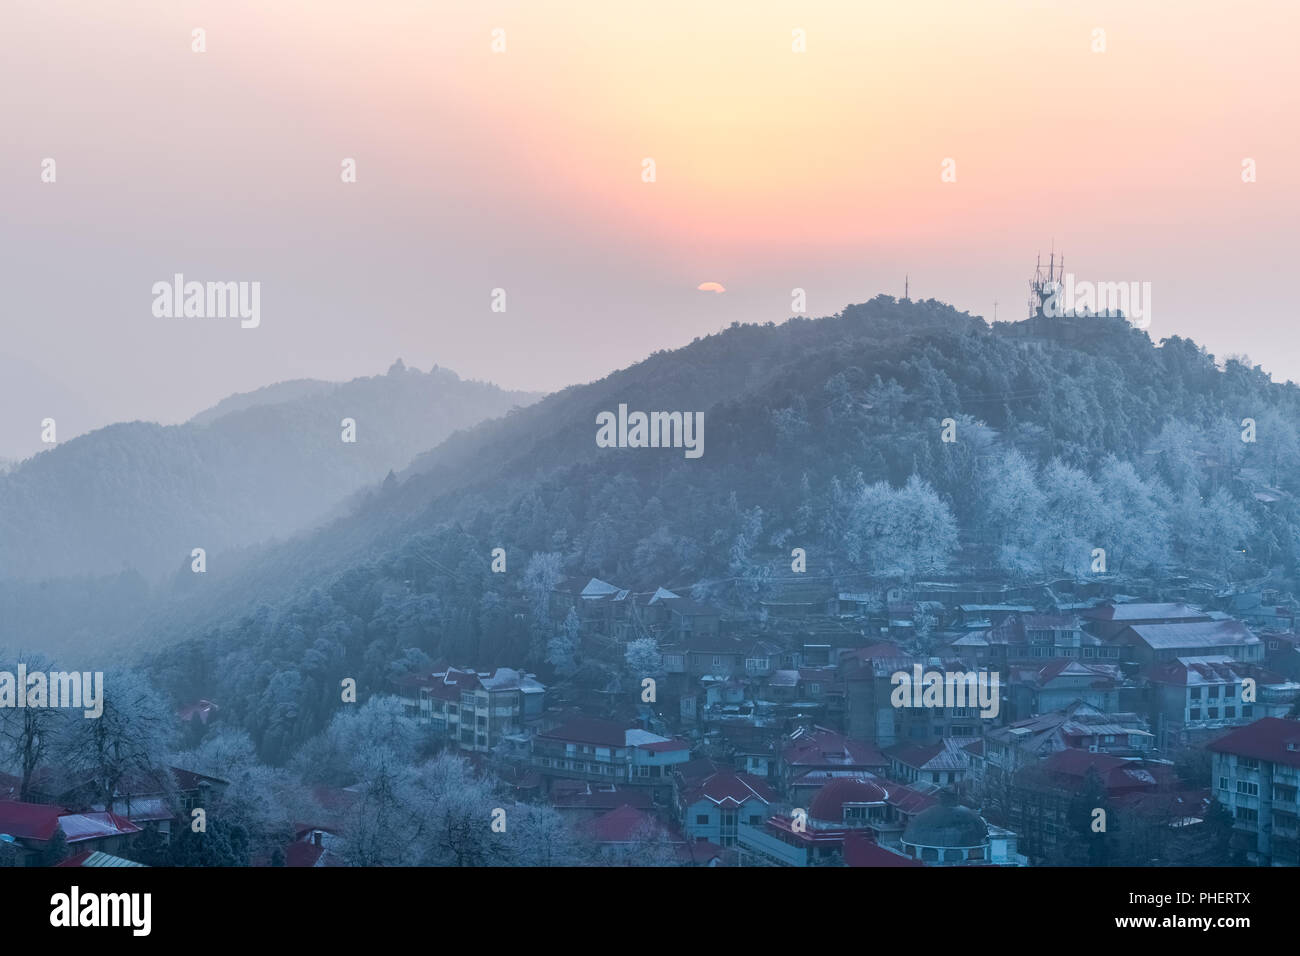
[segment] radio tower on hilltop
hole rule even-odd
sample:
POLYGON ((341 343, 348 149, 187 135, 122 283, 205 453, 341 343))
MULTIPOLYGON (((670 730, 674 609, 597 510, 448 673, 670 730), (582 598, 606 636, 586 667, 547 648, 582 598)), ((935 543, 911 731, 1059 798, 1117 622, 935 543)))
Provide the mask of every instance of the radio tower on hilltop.
POLYGON ((1064 275, 1064 260, 1062 255, 1058 264, 1053 247, 1049 257, 1049 268, 1045 274, 1041 266, 1041 253, 1037 259, 1035 273, 1030 283, 1029 318, 1045 315, 1044 307, 1046 302, 1059 292, 1061 287, 1060 277, 1064 275))

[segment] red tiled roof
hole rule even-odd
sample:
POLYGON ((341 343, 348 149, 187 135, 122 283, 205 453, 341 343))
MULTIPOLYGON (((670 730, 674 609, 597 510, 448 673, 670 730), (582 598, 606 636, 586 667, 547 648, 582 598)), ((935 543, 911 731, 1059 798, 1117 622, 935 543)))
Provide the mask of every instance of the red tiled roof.
POLYGON ((1266 717, 1232 731, 1209 744, 1207 750, 1267 761, 1293 767, 1300 767, 1300 721, 1273 717, 1266 717))
POLYGON ((864 741, 853 740, 826 728, 817 727, 810 731, 797 732, 782 750, 782 759, 791 766, 838 767, 859 767, 865 769, 872 767, 886 767, 888 762, 878 749, 871 744, 864 741))
POLYGON ((15 838, 32 840, 40 842, 48 841, 54 834, 59 825, 59 817, 67 811, 62 807, 16 801, 2 801, 0 805, 0 833, 9 835, 15 838))
POLYGON ((724 851, 722 847, 708 841, 683 842, 675 848, 678 859, 695 864, 706 864, 713 860, 721 857, 724 851))
POLYGON ((626 726, 616 722, 595 718, 577 716, 569 719, 554 729, 538 735, 538 739, 545 739, 588 744, 611 747, 624 747, 626 743, 626 726))
POLYGON ((678 740, 667 740, 648 743, 638 744, 638 749, 640 749, 655 753, 669 752, 681 750, 689 750, 691 745, 687 742, 678 740))
POLYGON ((842 823, 844 819, 843 809, 845 805, 872 804, 882 804, 887 801, 888 793, 885 788, 873 783, 847 778, 831 780, 818 791, 809 805, 808 815, 815 820, 837 823, 842 823))
POLYGON ((579 828, 597 841, 603 843, 625 843, 645 841, 667 834, 666 828, 655 816, 640 809, 624 804, 609 812, 581 824, 579 828))
POLYGON ((891 781, 885 781, 889 803, 904 814, 916 814, 938 803, 938 798, 901 784, 896 784, 891 781))
POLYGON ((851 867, 919 867, 924 865, 920 861, 895 853, 880 846, 865 832, 851 831, 845 834, 843 846, 843 856, 845 865, 851 867))
POLYGON ((681 801, 683 806, 689 806, 704 799, 722 807, 737 807, 749 800, 757 799, 769 804, 776 798, 764 780, 750 774, 722 771, 705 778, 697 785, 684 793, 681 801))
POLYGON ((309 841, 300 841, 289 844, 284 853, 286 867, 315 867, 322 855, 326 852, 324 847, 316 845, 309 841))
POLYGON ((1066 779, 1067 785, 1078 787, 1091 769, 1096 771, 1108 793, 1116 793, 1128 790, 1157 788, 1162 778, 1168 778, 1168 769, 1158 765, 1149 766, 1140 761, 1133 761, 1102 753, 1094 753, 1072 748, 1068 748, 1054 753, 1043 761, 1043 769, 1053 775, 1066 779))

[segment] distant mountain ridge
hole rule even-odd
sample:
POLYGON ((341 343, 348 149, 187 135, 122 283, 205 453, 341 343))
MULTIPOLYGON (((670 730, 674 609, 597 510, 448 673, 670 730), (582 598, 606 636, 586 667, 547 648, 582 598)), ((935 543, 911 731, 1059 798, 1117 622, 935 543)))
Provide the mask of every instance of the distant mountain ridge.
POLYGON ((229 398, 182 425, 166 426, 145 422, 117 423, 58 445, 0 475, 0 579, 32 579, 111 574, 132 569, 151 577, 188 565, 192 548, 203 547, 209 554, 289 536, 324 518, 333 507, 360 487, 377 481, 456 431, 534 401, 538 396, 461 379, 452 371, 436 368, 426 374, 398 362, 387 374, 334 383, 305 380, 284 383, 229 398), (355 421, 355 443, 343 442, 343 419, 355 421))

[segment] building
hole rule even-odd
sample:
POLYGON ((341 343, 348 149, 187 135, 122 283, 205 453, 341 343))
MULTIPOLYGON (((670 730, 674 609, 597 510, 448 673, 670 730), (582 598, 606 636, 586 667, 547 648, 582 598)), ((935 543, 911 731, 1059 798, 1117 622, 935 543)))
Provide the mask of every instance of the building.
POLYGON ((62 831, 67 849, 73 853, 102 851, 114 855, 125 849, 141 829, 126 818, 107 811, 80 813, 68 812, 64 807, 11 801, 0 801, 0 839, 16 847, 25 865, 40 865, 42 854, 49 850, 57 832, 62 831))
POLYGON ((1056 614, 1014 613, 992 627, 963 634, 948 645, 952 654, 969 666, 996 667, 1015 662, 1027 663, 1061 659, 1117 663, 1120 655, 1119 648, 1107 644, 1098 636, 1082 629, 1080 619, 1072 614, 1056 614))
POLYGON ((505 737, 522 734, 541 717, 545 706, 545 688, 533 675, 509 668, 498 668, 490 672, 478 672, 468 669, 448 668, 428 675, 408 675, 394 682, 408 714, 431 728, 435 735, 458 749, 473 752, 488 752, 497 747, 505 737))
POLYGON ((1107 713, 1083 701, 1074 701, 1064 709, 1030 717, 987 732, 980 747, 965 748, 971 759, 971 776, 981 785, 996 786, 1008 776, 1057 752, 1068 749, 1126 757, 1139 756, 1152 750, 1154 738, 1144 718, 1134 713, 1107 713))
POLYGON ((1150 666, 1144 673, 1151 690, 1151 719, 1161 750, 1167 750, 1202 743, 1205 732, 1248 723, 1265 716, 1281 717, 1287 713, 1300 692, 1300 684, 1255 665, 1240 663, 1225 655, 1208 655, 1196 657, 1180 657, 1150 666))
POLYGON ((1247 859, 1256 866, 1300 866, 1300 758, 1300 721, 1269 717, 1236 729, 1208 745, 1207 749, 1213 754, 1214 799, 1227 808, 1233 818, 1235 831, 1247 841, 1247 859))
POLYGON ((948 792, 944 790, 939 803, 917 815, 904 830, 900 843, 902 850, 908 857, 929 865, 987 865, 992 862, 992 847, 988 825, 978 813, 955 802, 948 792))
POLYGON ((694 780, 680 773, 675 780, 675 802, 682 828, 691 842, 706 841, 725 847, 734 846, 737 840, 738 826, 742 822, 758 827, 768 814, 770 805, 775 801, 775 796, 764 780, 749 774, 720 770, 694 780))
POLYGON ((1118 665, 1069 659, 1057 659, 1049 663, 1011 669, 1007 686, 1012 719, 1021 719, 1048 712, 1062 710, 1078 699, 1104 712, 1119 710, 1119 698, 1123 677, 1118 665))
POLYGON ((558 777, 604 784, 624 784, 662 788, 671 787, 671 768, 690 760, 690 745, 612 721, 574 715, 555 728, 533 736, 530 763, 541 775, 550 788, 558 777))
POLYGON ((942 787, 960 784, 965 778, 971 767, 971 756, 965 748, 976 742, 969 739, 945 738, 937 742, 928 744, 901 744, 885 750, 885 755, 890 761, 889 777, 909 784, 918 783, 942 787))
POLYGON ((788 737, 781 749, 777 771, 778 782, 782 792, 788 792, 795 779, 810 771, 866 771, 883 776, 890 762, 875 746, 865 741, 852 739, 825 727, 817 726, 812 728, 800 728, 788 737))
POLYGON ((1172 661, 1180 657, 1195 657, 1211 655, 1223 655, 1244 663, 1259 663, 1263 661, 1265 647, 1264 642, 1239 622, 1232 620, 1207 620, 1187 623, 1137 624, 1126 626, 1112 641, 1122 647, 1121 653, 1124 660, 1136 662, 1144 666, 1172 661))
POLYGON ((1082 613, 1087 629, 1107 642, 1116 637, 1129 626, 1202 622, 1211 621, 1209 614, 1180 603, 1130 603, 1126 604, 1108 604, 1086 610, 1082 613))

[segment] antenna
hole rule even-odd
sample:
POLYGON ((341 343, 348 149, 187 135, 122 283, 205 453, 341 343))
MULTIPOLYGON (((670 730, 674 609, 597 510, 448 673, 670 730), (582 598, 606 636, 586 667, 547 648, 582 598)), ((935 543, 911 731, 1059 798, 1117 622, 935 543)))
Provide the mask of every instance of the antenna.
POLYGON ((909 301, 909 276, 905 273, 905 292, 904 299, 909 301))

